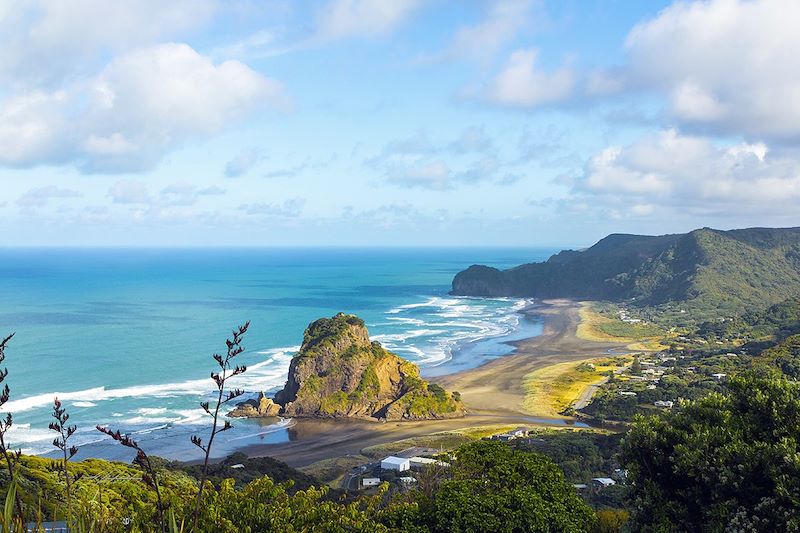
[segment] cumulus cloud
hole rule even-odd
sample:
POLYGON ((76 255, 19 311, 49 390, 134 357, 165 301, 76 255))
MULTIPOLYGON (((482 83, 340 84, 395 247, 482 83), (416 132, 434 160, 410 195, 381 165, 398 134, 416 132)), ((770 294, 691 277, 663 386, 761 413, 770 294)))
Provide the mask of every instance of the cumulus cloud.
POLYGON ((280 203, 251 203, 239 205, 238 209, 248 215, 255 216, 277 217, 286 218, 295 218, 301 215, 306 202, 304 198, 298 197, 286 200, 280 203))
POLYGON ((796 22, 800 17, 800 4, 794 0, 713 0, 705 2, 675 2, 652 18, 635 26, 625 42, 629 60, 623 68, 595 73, 593 78, 598 92, 614 92, 624 88, 655 90, 666 96, 672 116, 682 123, 718 133, 743 134, 752 138, 800 138, 800 69, 794 68, 800 49, 800 36, 796 22))
POLYGON ((575 88, 575 73, 566 65, 551 71, 542 70, 537 64, 539 51, 535 49, 521 49, 512 53, 506 65, 497 76, 490 81, 485 91, 485 98, 490 102, 504 106, 524 108, 532 108, 555 103, 565 100, 571 97, 575 88))
POLYGON ((40 207, 45 205, 52 199, 56 199, 75 198, 83 196, 80 192, 70 189, 62 188, 51 185, 31 189, 20 196, 16 201, 17 205, 24 207, 40 207))
POLYGON ((238 61, 227 61, 216 64, 187 45, 170 43, 133 51, 113 59, 99 75, 63 90, 48 92, 39 91, 11 97, 0 103, 0 144, 5 148, 0 154, 0 164, 15 166, 72 163, 87 172, 129 172, 152 168, 167 151, 190 139, 214 134, 246 114, 269 106, 280 107, 286 104, 280 84, 254 71, 238 61))
POLYGON ((667 130, 625 146, 613 146, 603 150, 589 160, 581 177, 573 183, 574 191, 620 208, 628 209, 631 214, 646 215, 667 208, 690 214, 711 215, 736 215, 742 213, 758 213, 776 215, 796 213, 797 203, 800 199, 800 159, 787 155, 773 155, 764 143, 743 143, 721 146, 704 137, 682 135, 673 130, 667 130))
POLYGON ((378 36, 392 31, 403 22, 418 8, 423 4, 420 0, 332 0, 317 12, 317 39, 327 40, 361 36, 378 36))
POLYGON ((103 55, 141 46, 148 46, 162 39, 171 39, 193 30, 210 20, 216 9, 216 0, 176 0, 165 3, 159 0, 141 0, 121 3, 102 0, 27 0, 22 2, 12 2, 4 5, 0 14, 0 78, 6 87, 24 84, 57 84, 65 78, 86 73, 85 69, 93 68, 103 55))

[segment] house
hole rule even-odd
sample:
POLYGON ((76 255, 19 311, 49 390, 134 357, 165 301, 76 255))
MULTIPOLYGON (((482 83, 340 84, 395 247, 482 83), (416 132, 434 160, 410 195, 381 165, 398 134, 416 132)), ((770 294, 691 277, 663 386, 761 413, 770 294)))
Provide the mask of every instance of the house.
POLYGON ((637 395, 637 393, 632 391, 623 391, 619 392, 619 395, 626 396, 636 397, 637 395))
POLYGON ((593 487, 598 488, 603 488, 617 484, 615 483, 617 482, 610 478, 593 478, 592 483, 593 487))
POLYGON ((413 477, 407 476, 402 477, 398 478, 401 483, 406 484, 411 484, 416 483, 416 479, 413 477))
POLYGON ((406 471, 410 469, 410 463, 408 458, 403 458, 394 456, 390 456, 385 458, 381 461, 381 468, 387 470, 394 470, 400 472, 406 471))
POLYGON ((378 486, 381 482, 380 478, 371 477, 369 478, 363 478, 361 482, 362 489, 363 488, 378 486))
POLYGON ((517 438, 514 434, 509 432, 510 433, 505 433, 492 436, 492 440, 498 440, 503 442, 507 442, 513 440, 517 438))
POLYGON ((450 467, 449 463, 430 458, 422 457, 411 457, 409 459, 410 469, 421 469, 429 466, 450 467))
POLYGON ((727 376, 727 374, 725 373, 714 373, 711 377, 718 381, 723 381, 721 380, 727 376))
POLYGON ((623 469, 617 468, 612 475, 612 479, 614 479, 623 482, 627 480, 628 475, 628 471, 627 469, 623 469))
POLYGON ((659 400, 654 402, 654 406, 660 408, 665 408, 670 409, 674 406, 674 402, 670 400, 663 401, 665 400, 659 400))

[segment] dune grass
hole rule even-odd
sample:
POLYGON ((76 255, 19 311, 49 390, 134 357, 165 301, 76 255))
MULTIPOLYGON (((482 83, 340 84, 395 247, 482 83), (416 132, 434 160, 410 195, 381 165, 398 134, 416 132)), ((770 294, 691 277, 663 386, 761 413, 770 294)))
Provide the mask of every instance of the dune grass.
POLYGON ((561 363, 538 369, 526 375, 524 379, 524 384, 526 392, 523 407, 528 413, 535 416, 556 417, 572 406, 590 386, 600 383, 606 379, 605 372, 617 369, 622 365, 630 364, 633 359, 627 355, 618 357, 594 358, 578 361, 561 363), (594 365, 593 371, 588 365, 594 365))

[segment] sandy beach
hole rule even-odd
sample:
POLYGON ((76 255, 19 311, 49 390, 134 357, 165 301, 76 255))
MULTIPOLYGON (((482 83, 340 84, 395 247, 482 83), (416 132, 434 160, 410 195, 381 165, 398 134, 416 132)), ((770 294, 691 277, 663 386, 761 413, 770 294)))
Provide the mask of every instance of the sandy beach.
POLYGON ((523 409, 524 391, 523 377, 535 369, 558 363, 579 360, 606 354, 610 351, 624 348, 624 343, 598 342, 577 338, 576 332, 580 319, 580 303, 567 300, 544 300, 523 311, 543 319, 543 331, 541 335, 513 343, 516 348, 513 353, 472 369, 431 379, 451 390, 460 392, 469 412, 464 418, 444 420, 401 422, 379 422, 297 419, 289 430, 290 442, 254 445, 241 450, 251 456, 270 456, 283 461, 294 467, 301 467, 328 458, 359 454, 363 448, 429 434, 487 425, 507 424, 512 425, 562 425, 572 423, 570 419, 555 419, 550 421, 530 416, 523 409))

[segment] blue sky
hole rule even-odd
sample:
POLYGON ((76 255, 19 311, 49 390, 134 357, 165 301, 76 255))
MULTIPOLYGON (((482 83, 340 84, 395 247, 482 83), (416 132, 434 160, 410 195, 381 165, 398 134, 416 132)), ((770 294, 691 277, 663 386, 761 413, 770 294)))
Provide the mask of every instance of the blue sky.
POLYGON ((666 233, 702 227, 800 226, 800 73, 794 67, 800 43, 793 21, 800 19, 800 3, 791 0, 682 2, 489 0, 481 1, 407 0, 229 1, 217 0, 133 1, 121 4, 90 0, 4 2, 0 9, 0 245, 487 245, 584 246, 611 232, 666 233))

